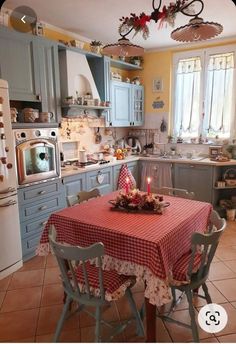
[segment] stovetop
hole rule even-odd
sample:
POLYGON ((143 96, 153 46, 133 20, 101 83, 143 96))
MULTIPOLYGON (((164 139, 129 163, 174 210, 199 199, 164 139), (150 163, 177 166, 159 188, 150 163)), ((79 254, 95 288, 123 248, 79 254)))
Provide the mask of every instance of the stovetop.
POLYGON ((94 160, 90 160, 84 163, 77 161, 79 160, 74 160, 65 162, 65 166, 72 166, 80 168, 88 168, 93 166, 100 165, 108 164, 111 161, 102 159, 103 160, 98 160, 92 159, 94 160))

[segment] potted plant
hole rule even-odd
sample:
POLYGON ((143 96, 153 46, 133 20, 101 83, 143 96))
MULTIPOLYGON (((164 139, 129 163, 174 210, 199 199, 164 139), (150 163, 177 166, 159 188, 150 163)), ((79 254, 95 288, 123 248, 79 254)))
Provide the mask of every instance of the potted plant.
POLYGON ((102 42, 100 41, 94 40, 90 42, 90 47, 92 52, 96 53, 100 53, 100 49, 102 45, 102 42))
POLYGON ((144 60, 143 61, 143 57, 139 56, 134 56, 130 57, 130 58, 129 62, 138 66, 140 66, 142 64, 144 60))
POLYGON ((225 199, 227 200, 222 200, 221 203, 221 207, 225 209, 226 209, 226 216, 227 220, 232 221, 236 220, 235 219, 236 211, 234 202, 231 200, 225 199))

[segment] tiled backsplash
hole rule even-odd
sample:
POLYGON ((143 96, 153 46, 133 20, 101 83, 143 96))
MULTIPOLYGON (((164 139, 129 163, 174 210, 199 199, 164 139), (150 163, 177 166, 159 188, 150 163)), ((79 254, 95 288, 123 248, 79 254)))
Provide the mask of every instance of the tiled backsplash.
POLYGON ((63 151, 65 160, 78 158, 79 154, 79 150, 85 149, 88 154, 101 151, 104 145, 110 144, 110 146, 114 145, 115 141, 120 138, 126 136, 128 132, 128 128, 104 128, 104 123, 96 119, 90 121, 86 118, 65 119, 65 117, 62 121, 60 132, 60 149, 63 151), (95 135, 98 129, 100 126, 99 131, 102 137, 101 143, 97 144, 95 142, 95 135), (91 125, 97 125, 97 127, 91 127, 91 125))

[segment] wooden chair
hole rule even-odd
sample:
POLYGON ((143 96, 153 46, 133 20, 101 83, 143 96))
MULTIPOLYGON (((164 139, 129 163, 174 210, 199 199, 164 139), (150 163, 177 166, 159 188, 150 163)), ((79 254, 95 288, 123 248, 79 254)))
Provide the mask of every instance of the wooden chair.
POLYGON ((195 196, 194 192, 187 192, 189 191, 185 189, 173 188, 167 187, 163 187, 157 191, 161 194, 174 196, 189 199, 194 199, 195 197, 195 196))
POLYGON ((78 195, 73 195, 67 196, 67 200, 68 206, 72 206, 85 201, 89 200, 89 199, 101 196, 99 189, 96 188, 89 191, 82 191, 77 194, 78 195))
POLYGON ((191 241, 191 251, 183 255, 177 262, 173 268, 173 283, 170 283, 173 299, 169 313, 166 315, 159 315, 164 320, 174 322, 177 324, 191 329, 194 341, 199 343, 199 337, 197 325, 195 319, 195 314, 192 299, 194 291, 199 289, 201 285, 205 295, 197 295, 200 297, 206 299, 207 303, 212 303, 211 297, 210 297, 206 283, 208 276, 211 262, 214 256, 221 236, 226 226, 226 222, 225 219, 220 218, 217 213, 213 211, 210 218, 211 222, 210 227, 210 231, 204 234, 195 232, 192 236, 191 241), (176 290, 180 290, 181 292, 186 294, 189 306, 189 311, 191 322, 191 326, 180 321, 174 319, 169 316, 178 302, 176 299, 176 290))
MULTIPOLYGON (((101 243, 96 243, 88 247, 83 248, 78 246, 70 246, 61 244, 56 241, 56 231, 54 226, 51 226, 49 233, 49 240, 52 250, 56 257, 60 269, 63 286, 66 294, 66 301, 63 308, 62 313, 57 325, 53 340, 54 342, 58 341, 64 322, 68 313, 71 302, 75 300, 78 304, 77 312, 84 311, 96 319, 95 332, 95 342, 101 342, 100 328, 102 323, 110 327, 113 331, 110 337, 104 341, 110 341, 114 336, 123 331, 131 320, 129 320, 117 326, 113 326, 102 319, 102 308, 107 305, 112 301, 112 295, 126 287, 125 291, 123 292, 126 296, 136 321, 137 331, 137 335, 144 336, 144 331, 141 319, 135 303, 130 288, 135 284, 135 278, 127 276, 119 275, 114 271, 102 271, 102 257, 104 254, 104 245, 101 243), (88 311, 85 306, 95 306, 95 314, 88 311), (91 259, 96 260, 96 266, 90 264, 91 259)), ((118 299, 122 293, 116 293, 118 299)))

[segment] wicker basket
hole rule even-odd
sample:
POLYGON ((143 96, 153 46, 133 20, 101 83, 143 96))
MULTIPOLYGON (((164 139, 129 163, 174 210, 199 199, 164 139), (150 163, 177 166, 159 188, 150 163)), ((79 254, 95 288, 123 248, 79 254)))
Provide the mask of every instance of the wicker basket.
POLYGON ((236 169, 231 168, 231 169, 226 170, 223 176, 223 180, 225 180, 226 186, 236 186, 236 169))

